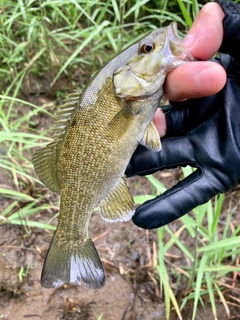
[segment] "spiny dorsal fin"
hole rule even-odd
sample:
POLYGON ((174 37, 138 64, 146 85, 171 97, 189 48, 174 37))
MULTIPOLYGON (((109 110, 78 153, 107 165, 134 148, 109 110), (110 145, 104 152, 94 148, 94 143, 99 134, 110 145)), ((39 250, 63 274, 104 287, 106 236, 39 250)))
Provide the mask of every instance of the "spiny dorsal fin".
POLYGON ((161 150, 161 142, 159 134, 153 122, 151 122, 146 129, 143 137, 141 141, 140 142, 142 145, 151 150, 156 151, 156 152, 161 150))
POLYGON ((32 159, 33 164, 36 172, 41 181, 52 191, 56 192, 60 191, 61 188, 58 177, 58 161, 62 143, 73 113, 75 108, 77 107, 80 96, 80 92, 75 92, 70 95, 69 99, 66 99, 64 104, 60 108, 56 115, 56 117, 53 126, 54 138, 53 136, 54 141, 45 147, 37 151, 34 155, 32 159))
POLYGON ((54 140, 58 140, 60 139, 62 140, 65 134, 73 113, 73 111, 77 105, 81 94, 81 92, 75 92, 71 94, 70 94, 68 99, 64 100, 64 104, 61 105, 60 108, 57 113, 53 124, 54 140))
POLYGON ((102 218, 110 222, 119 221, 129 221, 134 213, 134 201, 126 183, 125 177, 122 177, 118 184, 112 189, 108 195, 104 198, 100 204, 100 208, 101 210, 100 214, 102 218))

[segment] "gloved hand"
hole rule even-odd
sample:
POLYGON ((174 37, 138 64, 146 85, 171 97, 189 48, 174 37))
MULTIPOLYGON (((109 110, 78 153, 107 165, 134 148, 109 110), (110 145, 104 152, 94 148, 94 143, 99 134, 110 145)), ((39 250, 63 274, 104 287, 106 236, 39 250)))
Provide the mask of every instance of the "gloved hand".
MULTIPOLYGON (((188 100, 180 103, 171 103, 174 107, 166 112, 167 134, 162 141, 162 149, 158 154, 143 147, 137 149, 126 171, 127 176, 150 174, 162 169, 189 165, 198 169, 171 189, 152 200, 146 202, 137 209, 132 221, 140 227, 148 229, 160 227, 180 217, 197 206, 206 202, 217 194, 226 192, 240 183, 240 66, 236 55, 235 59, 229 55, 221 55, 215 61, 223 66, 227 73, 227 82, 224 88, 218 93, 209 97, 188 100)), ((232 10, 235 15, 234 22, 231 16, 231 6, 224 9, 226 15, 224 19, 224 37, 221 49, 226 52, 229 43, 230 52, 233 57, 239 49, 240 39, 235 37, 235 43, 236 52, 230 39, 233 35, 232 30, 240 27, 240 20, 236 18, 236 10, 232 10)), ((221 4, 229 4, 229 1, 217 1, 221 4)))

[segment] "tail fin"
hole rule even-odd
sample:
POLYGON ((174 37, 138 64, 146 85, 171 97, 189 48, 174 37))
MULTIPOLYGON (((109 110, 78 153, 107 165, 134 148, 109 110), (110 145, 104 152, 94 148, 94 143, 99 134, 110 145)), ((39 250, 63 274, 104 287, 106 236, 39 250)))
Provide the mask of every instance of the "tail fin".
POLYGON ((105 282, 105 276, 103 267, 97 251, 91 239, 89 238, 83 243, 85 244, 78 249, 80 250, 75 250, 59 248, 54 233, 44 264, 41 277, 41 286, 47 288, 55 288, 64 284, 65 283, 76 283, 81 284, 81 280, 89 288, 100 288, 104 286, 105 282))

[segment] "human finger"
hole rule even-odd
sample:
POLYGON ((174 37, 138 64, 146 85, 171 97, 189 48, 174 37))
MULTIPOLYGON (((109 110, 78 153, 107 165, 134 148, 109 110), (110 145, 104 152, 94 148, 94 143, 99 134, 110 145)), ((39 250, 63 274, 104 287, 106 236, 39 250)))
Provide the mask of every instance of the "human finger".
POLYGON ((224 17, 224 13, 221 8, 219 4, 214 2, 205 4, 197 16, 192 26, 186 36, 183 42, 186 47, 194 57, 200 60, 205 60, 209 59, 217 52, 221 45, 223 37, 223 26, 222 21, 224 17))
POLYGON ((181 101, 185 99, 192 98, 198 98, 212 95, 216 93, 222 89, 226 82, 226 73, 223 67, 218 64, 214 62, 210 61, 202 62, 196 61, 194 62, 186 63, 168 74, 164 86, 164 94, 167 99, 174 101, 181 101))
POLYGON ((166 133, 167 129, 166 118, 164 112, 159 107, 156 112, 154 116, 153 121, 159 133, 160 137, 164 136, 166 133))

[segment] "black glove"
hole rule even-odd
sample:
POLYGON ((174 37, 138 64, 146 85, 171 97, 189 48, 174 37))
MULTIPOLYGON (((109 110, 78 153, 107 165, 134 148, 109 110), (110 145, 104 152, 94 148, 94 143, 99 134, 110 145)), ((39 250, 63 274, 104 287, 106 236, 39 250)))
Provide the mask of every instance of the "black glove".
MULTIPOLYGON (((127 176, 150 174, 163 169, 189 165, 198 169, 189 176, 172 188, 154 199, 146 202, 137 209, 132 221, 140 227, 148 229, 160 227, 182 216, 195 207, 206 202, 217 194, 226 192, 240 183, 240 67, 237 60, 229 55, 220 55, 215 61, 223 66, 227 73, 227 82, 225 86, 218 94, 205 98, 188 100, 181 103, 171 103, 174 107, 166 112, 167 128, 167 135, 162 141, 162 149, 158 154, 143 147, 138 147, 131 160, 126 172, 127 176)), ((218 0, 226 15, 223 22, 224 26, 224 41, 221 47, 226 52, 226 43, 232 43, 225 35, 232 36, 233 30, 240 29, 240 14, 231 19, 232 15, 228 8, 232 9, 233 2, 218 0)), ((238 38, 235 44, 236 51, 240 50, 240 36, 238 31, 238 38)), ((234 51, 230 52, 234 57, 234 51)), ((230 46, 232 51, 234 46, 230 46)), ((237 10, 233 11, 236 15, 237 10)))

